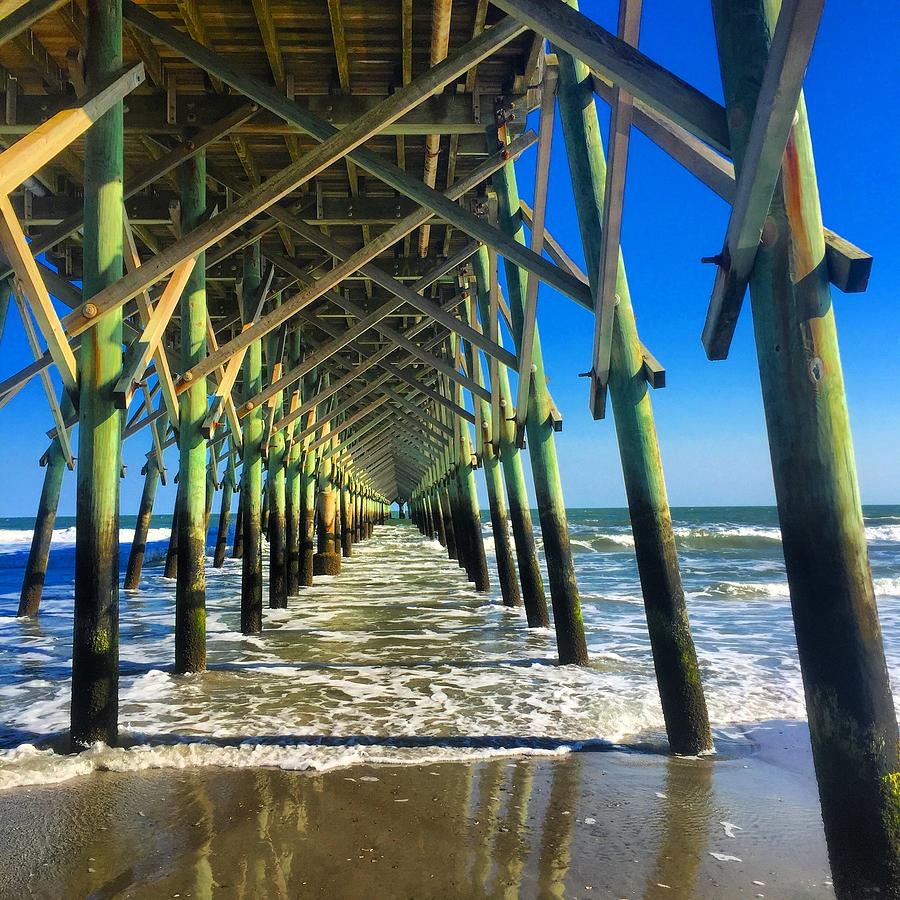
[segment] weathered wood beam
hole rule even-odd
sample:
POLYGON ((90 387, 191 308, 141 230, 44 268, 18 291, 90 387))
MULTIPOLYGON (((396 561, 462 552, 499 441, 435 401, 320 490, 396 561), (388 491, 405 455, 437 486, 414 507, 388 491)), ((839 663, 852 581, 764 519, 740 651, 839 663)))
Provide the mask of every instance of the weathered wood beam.
MULTIPOLYGON (((784 0, 775 29, 737 184, 733 205, 702 337, 708 359, 724 359, 727 354, 755 261, 765 221, 779 177, 801 94, 803 80, 811 53, 825 0, 784 0)), ((803 278, 808 272, 796 272, 793 277, 803 278)))
MULTIPOLYGON (((485 221, 409 175, 377 153, 358 146, 348 156, 364 169, 402 193, 424 205, 476 239, 495 246, 504 256, 562 292, 576 299, 589 292, 554 265, 508 237, 485 221)), ((200 67, 217 73, 237 90, 322 142, 328 140, 338 132, 331 124, 310 113, 269 86, 233 70, 218 56, 165 24, 130 0, 126 0, 125 9, 127 19, 184 55, 200 67)), ((489 38, 499 29, 505 29, 509 26, 506 20, 485 31, 466 47, 489 38)), ((429 72, 434 73, 459 56, 458 53, 429 72)), ((480 61, 473 59, 468 68, 480 61)), ((406 87, 393 96, 399 96, 406 87)))
MULTIPOLYGON (((310 179, 382 129, 386 123, 396 119, 423 99, 454 80, 462 72, 514 38, 521 29, 512 22, 505 22, 467 44, 451 57, 379 104, 364 117, 339 132, 334 131, 326 140, 304 155, 300 162, 291 165, 243 197, 217 216, 205 223, 138 270, 143 277, 133 277, 139 273, 132 273, 94 298, 90 307, 86 306, 66 319, 71 334, 82 331, 169 272, 183 259, 201 252, 310 179)), ((127 0, 128 19, 144 30, 148 30, 147 17, 151 28, 156 19, 127 0)), ((164 32, 167 41, 185 41, 184 36, 167 27, 164 32)), ((197 43, 187 39, 190 47, 202 50, 197 43)), ((218 57, 205 51, 214 61, 218 57)))
MULTIPOLYGON (((530 249, 538 255, 542 254, 545 237, 545 220, 556 93, 557 75, 556 66, 547 66, 545 70, 542 89, 538 151, 535 171, 534 214, 532 219, 530 249)), ((529 275, 526 291, 517 397, 515 412, 515 443, 520 448, 524 448, 526 419, 532 375, 531 370, 538 297, 539 280, 529 275)))
MULTIPOLYGON (((300 417, 315 409, 317 405, 348 385, 374 365, 384 365, 386 358, 400 348, 394 344, 389 344, 374 353, 367 354, 360 362, 345 375, 326 385, 312 398, 302 404, 296 411, 289 414, 280 422, 275 423, 275 428, 284 428, 300 417)), ((410 339, 430 326, 430 322, 423 320, 404 331, 404 336, 410 339)), ((422 345, 424 349, 431 349, 434 345, 443 340, 443 334, 422 345)), ((415 360, 411 354, 399 362, 399 366, 408 366, 415 360)), ((444 307, 450 309, 462 300, 455 298, 444 307)))
MULTIPOLYGON (((200 130, 168 152, 162 155, 127 181, 124 186, 123 193, 126 199, 133 197, 145 188, 212 143, 226 136, 241 124, 257 113, 258 105, 251 103, 243 103, 220 120, 200 130)), ((78 230, 83 225, 83 208, 79 208, 53 228, 33 238, 29 245, 35 256, 41 254, 78 230)), ((129 213, 129 221, 133 224, 135 216, 129 213)), ((0 272, 1 278, 9 272, 0 272)), ((140 220, 140 211, 136 217, 140 220)))
POLYGON ((636 97, 662 112, 703 140, 720 150, 728 146, 728 128, 719 104, 681 79, 561 0, 491 0, 495 5, 524 22, 531 28, 601 73, 636 97))
POLYGON ((270 0, 252 0, 252 4, 262 39, 263 44, 276 85, 283 89, 285 84, 285 73, 283 57, 279 42, 278 33, 271 11, 270 0))
POLYGON ((129 348, 123 367, 122 374, 114 389, 115 402, 123 409, 128 409, 135 391, 138 387, 151 360, 156 357, 164 359, 164 353, 160 351, 160 346, 168 325, 196 263, 196 258, 191 258, 181 263, 173 272, 157 303, 151 307, 149 316, 143 324, 144 328, 139 338, 129 348))
MULTIPOLYGON (((375 363, 399 380, 405 382, 419 392, 444 405, 454 413, 468 419, 472 418, 468 412, 429 387, 413 376, 403 371, 403 367, 420 361, 451 378, 458 378, 461 384, 471 390, 471 382, 466 376, 462 376, 444 361, 439 359, 428 352, 434 344, 444 339, 443 332, 440 337, 428 341, 422 346, 414 345, 411 352, 398 366, 381 358, 375 363)), ((342 340, 341 332, 318 317, 314 318, 311 314, 301 312, 302 316, 315 324, 328 335, 338 340, 342 340)), ((423 326, 428 327, 431 323, 426 321, 417 325, 397 337, 403 340, 393 342, 395 347, 406 347, 411 333, 421 331, 423 326)), ((353 369, 359 376, 373 356, 360 352, 363 363, 353 369)), ((450 309, 462 302, 463 298, 454 297, 444 307, 450 309)), ((314 351, 320 348, 310 340, 311 347, 314 351)))
MULTIPOLYGON (((204 434, 209 438, 215 433, 224 412, 227 401, 232 395, 233 388, 241 369, 247 349, 230 358, 213 393, 213 399, 208 413, 203 425, 204 434)), ((243 323, 242 329, 259 321, 268 296, 274 274, 274 267, 270 267, 265 279, 261 282, 255 303, 255 311, 248 323, 243 323)))
MULTIPOLYGON (((495 342, 500 342, 499 317, 499 283, 498 260, 496 252, 492 248, 488 250, 490 281, 490 294, 488 318, 485 328, 490 339, 495 342)), ((500 379, 499 362, 494 358, 488 358, 490 389, 489 400, 491 405, 492 429, 491 440, 495 447, 499 447, 501 439, 501 424, 504 412, 500 402, 500 379)), ((525 377, 531 378, 529 365, 529 371, 525 373, 525 377)))
MULTIPOLYGON (((729 204, 733 204, 736 190, 733 163, 662 114, 636 100, 634 107, 634 126, 703 183, 729 204)), ((826 227, 824 233, 829 279, 834 286, 846 293, 866 292, 874 259, 871 255, 826 227)), ((592 77, 594 91, 608 102, 612 95, 612 85, 596 74, 592 77)), ((730 146, 726 152, 730 158, 730 146)))
POLYGON ((350 88, 349 57, 346 44, 341 0, 327 0, 328 10, 338 72, 339 82, 342 91, 349 92, 350 88))
MULTIPOLYGON (((192 371, 196 377, 211 370, 209 367, 220 365, 232 355, 281 324, 336 285, 348 274, 355 271, 412 231, 431 214, 429 210, 422 209, 419 213, 411 215, 377 237, 368 245, 320 276, 314 284, 303 289, 265 316, 254 326, 238 335, 217 354, 212 354, 192 371)), ((462 196, 467 190, 516 157, 533 142, 533 136, 526 135, 518 138, 501 153, 495 154, 475 170, 469 178, 456 183, 448 193, 452 196, 462 196)))
MULTIPOLYGON (((519 369, 515 355, 486 339, 452 314, 445 313, 440 306, 391 276, 373 261, 360 266, 359 270, 380 286, 392 293, 399 302, 393 309, 399 308, 404 301, 441 324, 449 330, 458 332, 478 346, 489 355, 495 355, 506 365, 514 370, 519 369)), ((346 261, 353 255, 353 251, 332 239, 317 228, 309 226, 302 222, 297 222, 292 226, 297 233, 331 254, 338 260, 346 261)), ((471 252, 476 252, 474 245, 471 252)))
POLYGON ((16 47, 27 59, 32 69, 40 78, 49 92, 53 94, 59 94, 63 92, 69 79, 66 74, 55 61, 53 57, 31 29, 18 35, 13 39, 13 43, 16 47))
POLYGON ((162 60, 153 44, 152 40, 137 29, 126 25, 125 31, 135 48, 139 57, 144 64, 148 77, 160 91, 166 91, 167 87, 165 68, 162 60))
MULTIPOLYGON (((43 388, 55 423, 61 449, 68 468, 74 471, 74 456, 68 431, 52 380, 47 369, 43 369, 40 373, 43 388)), ((42 352, 34 324, 29 313, 24 297, 16 284, 13 285, 13 293, 27 339, 36 360, 41 358, 42 352)))
POLYGON ((61 322, 50 297, 43 279, 7 196, 0 193, 0 246, 12 264, 15 275, 28 299, 51 355, 60 372, 64 385, 74 398, 77 392, 76 362, 61 322))
MULTIPOLYGON (((323 363, 341 349, 354 341, 384 317, 380 309, 367 316, 361 316, 362 311, 357 309, 360 316, 358 323, 345 331, 338 333, 318 317, 314 320, 310 318, 319 328, 334 335, 334 339, 309 356, 298 366, 293 369, 280 379, 271 383, 249 402, 253 404, 248 408, 246 403, 242 408, 242 415, 265 401, 273 392, 283 389, 316 366, 323 363)), ((429 354, 426 349, 413 343, 408 336, 409 332, 400 334, 391 329, 387 336, 394 347, 403 348, 428 365, 442 368, 439 360, 429 354)), ((427 274, 421 281, 426 286, 432 276, 427 274)), ((367 355, 364 351, 360 350, 361 357, 367 355)), ((427 322, 422 327, 426 327, 431 323, 427 322)), ((344 298, 336 298, 342 303, 344 298)))
MULTIPOLYGON (((339 349, 354 341, 372 327, 394 344, 410 353, 426 365, 435 369, 456 380, 460 380, 468 388, 473 387, 472 383, 443 360, 436 357, 394 329, 380 323, 385 317, 381 307, 368 315, 357 305, 336 292, 328 292, 325 297, 357 318, 357 324, 350 326, 345 332, 340 332, 327 324, 321 317, 316 317, 314 321, 317 326, 335 339, 314 358, 321 363, 339 349)), ((270 385, 262 394, 270 394, 274 388, 270 385)), ((473 253, 477 247, 473 245, 469 252, 473 253)), ((289 265, 288 261, 282 261, 281 265, 289 265)), ((365 355, 365 351, 360 348, 360 355, 365 355)), ((307 282, 307 279, 298 277, 298 280, 307 282)))
MULTIPOLYGON (((165 328, 164 323, 158 339, 149 356, 154 362, 165 406, 171 423, 177 428, 179 421, 179 403, 176 395, 174 382, 165 349, 161 344, 165 328)), ((124 224, 124 241, 123 248, 125 269, 129 271, 140 266, 141 262, 136 245, 133 232, 126 213, 123 218, 124 224)), ((154 306, 147 291, 143 291, 136 298, 138 313, 142 327, 146 330, 154 317, 154 306)), ((131 386, 126 384, 127 401, 123 396, 118 402, 125 402, 125 409, 131 402, 131 386)))
POLYGON ((8 194, 50 161, 81 135, 108 110, 144 80, 144 69, 141 63, 105 81, 82 101, 79 107, 64 110, 58 113, 0 154, 0 192, 8 194))
MULTIPOLYGON (((190 122, 192 127, 203 128, 232 112, 247 100, 239 94, 208 94, 202 97, 180 92, 173 98, 172 115, 167 117, 167 98, 164 93, 131 95, 124 121, 129 135, 179 138, 183 134, 185 122, 190 122)), ((445 93, 427 98, 417 107, 385 127, 382 135, 415 137, 437 130, 444 134, 459 135, 461 156, 484 156, 483 123, 475 117, 474 107, 490 108, 495 94, 480 91, 476 93, 445 93)), ((382 100, 383 95, 302 95, 292 101, 294 105, 321 120, 327 120, 337 128, 345 127, 369 111, 382 100)), ((27 134, 46 120, 47 116, 65 107, 70 98, 63 95, 21 95, 16 98, 16 119, 8 123, 0 116, 0 136, 9 137, 27 134)), ((258 116, 240 126, 237 133, 250 137, 297 137, 305 130, 264 109, 258 116)), ((518 133, 525 129, 526 96, 513 92, 509 96, 522 111, 512 121, 511 130, 518 133)), ((5 93, 0 89, 0 109, 5 104, 5 93)))
MULTIPOLYGON (((633 111, 633 98, 628 91, 614 83, 611 101, 611 112, 604 199, 596 291, 594 299, 595 322, 591 372, 589 408, 594 419, 604 419, 609 376, 616 302, 616 285, 619 271, 620 243, 624 201, 625 182, 633 111)), ((634 47, 638 45, 642 0, 620 0, 617 38, 634 47)))
POLYGON ((0 46, 30 28, 45 15, 58 9, 71 0, 29 0, 8 11, 0 20, 0 46))

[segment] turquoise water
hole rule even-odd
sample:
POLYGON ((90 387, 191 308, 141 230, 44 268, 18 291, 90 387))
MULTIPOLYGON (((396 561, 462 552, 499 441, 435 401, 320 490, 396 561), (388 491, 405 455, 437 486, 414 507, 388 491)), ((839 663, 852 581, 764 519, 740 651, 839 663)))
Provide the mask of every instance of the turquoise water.
MULTIPOLYGON (((220 764, 324 769, 362 761, 409 762, 517 752, 558 753, 594 740, 666 748, 629 527, 624 510, 572 509, 569 521, 591 659, 587 669, 556 666, 553 629, 528 631, 522 611, 502 608, 496 583, 490 595, 477 595, 441 547, 406 524, 385 525, 357 549, 338 578, 321 577, 285 610, 267 611, 263 635, 246 638, 239 634, 240 563, 229 559, 223 571, 208 569, 209 673, 183 677, 172 675, 174 583, 161 575, 169 518, 155 519, 141 592, 122 592, 120 724, 126 749, 97 748, 78 757, 60 757, 51 747, 68 726, 74 520, 58 519, 41 616, 37 622, 15 619, 18 592, 31 535, 29 519, 0 519, 0 787, 59 780, 93 769, 220 764)), ((688 605, 719 750, 733 752, 746 726, 774 719, 803 719, 805 715, 776 515, 769 508, 684 508, 672 510, 688 605)), ((900 684, 900 507, 870 507, 865 510, 872 568, 895 693, 900 684)), ((122 517, 122 570, 134 520, 122 517)), ((492 568, 493 539, 487 522, 483 530, 492 568)))

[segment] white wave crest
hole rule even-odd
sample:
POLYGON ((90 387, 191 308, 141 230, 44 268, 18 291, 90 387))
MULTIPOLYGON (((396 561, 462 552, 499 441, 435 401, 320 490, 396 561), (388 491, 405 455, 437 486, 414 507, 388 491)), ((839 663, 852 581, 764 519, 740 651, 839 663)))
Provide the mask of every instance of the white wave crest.
MULTIPOLYGON (((18 552, 31 545, 34 532, 30 529, 0 529, 0 553, 18 552)), ((51 548, 74 547, 76 540, 76 530, 74 526, 53 530, 51 548)), ((158 542, 168 540, 170 533, 170 528, 166 527, 149 528, 147 539, 148 543, 158 542)), ((118 531, 120 544, 131 544, 134 539, 135 532, 134 528, 123 528, 118 531)))

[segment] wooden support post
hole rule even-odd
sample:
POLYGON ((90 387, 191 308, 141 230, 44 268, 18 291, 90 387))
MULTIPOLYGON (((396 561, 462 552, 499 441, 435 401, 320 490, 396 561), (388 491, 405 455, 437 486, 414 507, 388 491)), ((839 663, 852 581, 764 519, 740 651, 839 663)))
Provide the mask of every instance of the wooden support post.
MULTIPOLYGON (((43 485, 35 522, 32 541, 23 579, 17 615, 21 617, 33 617, 38 615, 47 570, 53 530, 57 512, 63 476, 67 466, 67 456, 58 435, 52 442, 46 456, 46 467, 43 485)), ((65 420, 74 412, 69 395, 64 388, 62 393, 61 412, 65 420)))
MULTIPOLYGON (((467 572, 477 591, 486 592, 491 588, 484 546, 481 518, 474 475, 474 456, 468 424, 458 417, 453 418, 456 461, 456 476, 458 481, 461 524, 466 534, 467 555, 467 572)), ((452 333, 449 338, 451 359, 456 359, 458 338, 452 333)), ((452 389, 456 403, 461 403, 461 390, 455 384, 452 389)))
MULTIPOLYGON (((611 397, 645 606, 660 695, 671 749, 677 753, 694 754, 712 747, 705 701, 685 604, 650 395, 641 373, 644 365, 624 265, 620 255, 615 292, 619 298, 612 332, 611 365, 608 386, 611 397)), ((605 161, 594 101, 584 102, 592 85, 587 67, 567 53, 560 50, 558 101, 586 259, 599 259, 604 195, 606 180, 605 161)), ((596 270, 591 284, 596 285, 596 270)))
MULTIPOLYGON (((207 487, 207 444, 201 428, 207 411, 206 377, 191 380, 190 386, 179 397, 179 457, 178 558, 175 609, 175 671, 180 672, 200 672, 206 667, 206 597, 205 574, 207 487)), ((191 270, 180 301, 182 371, 188 371, 207 356, 206 325, 207 308, 206 295, 205 255, 201 253, 191 270)), ((206 214, 206 154, 202 150, 180 167, 182 232, 190 231, 198 225, 206 214)))
MULTIPOLYGON (((500 367, 498 375, 501 413, 500 446, 494 448, 499 454, 509 501, 509 509, 520 579, 528 626, 534 628, 549 627, 550 621, 535 540, 520 451, 515 442, 515 430, 512 421, 512 401, 507 369, 500 367)), ((477 297, 482 320, 486 321, 490 314, 491 279, 487 248, 481 248, 473 258, 473 267, 476 278, 477 297)))
POLYGON ((429 519, 432 538, 437 539, 442 546, 446 548, 446 535, 443 524, 440 507, 435 487, 433 485, 429 488, 428 499, 429 519))
POLYGON ((449 500, 457 560, 459 565, 466 573, 470 581, 474 580, 472 576, 469 531, 465 526, 462 509, 462 500, 457 466, 454 462, 447 471, 447 492, 449 500))
POLYGON ((235 529, 232 550, 232 559, 243 559, 243 505, 244 495, 243 491, 239 489, 238 504, 235 522, 235 529))
MULTIPOLYGON (((268 447, 268 484, 269 502, 268 527, 269 549, 269 608, 287 608, 287 582, 286 503, 285 432, 280 430, 271 434, 268 447)), ((283 366, 281 357, 286 346, 280 332, 273 332, 268 335, 267 348, 267 368, 269 381, 276 381, 280 378, 283 366)), ((279 391, 272 398, 269 413, 275 421, 282 418, 284 410, 284 391, 279 391)), ((280 294, 275 300, 276 306, 280 304, 280 294)))
POLYGON ((451 499, 448 487, 448 478, 444 476, 438 486, 439 493, 437 497, 445 536, 445 544, 449 558, 459 561, 459 556, 456 538, 455 526, 451 504, 451 499))
POLYGON ((299 583, 301 587, 311 586, 313 582, 313 560, 315 549, 314 539, 315 535, 316 481, 315 471, 316 467, 316 452, 311 450, 304 450, 303 465, 301 477, 301 491, 300 560, 299 583))
MULTIPOLYGON (((588 658, 558 466, 550 401, 544 369, 538 328, 535 322, 532 352, 533 389, 529 392, 526 430, 547 567, 560 664, 586 664, 588 658)), ((524 245, 524 232, 519 211, 519 201, 514 166, 511 162, 492 177, 498 197, 500 229, 524 245)), ((505 265, 514 338, 518 355, 523 334, 526 303, 526 273, 508 259, 505 265)), ((491 128, 488 133, 489 152, 497 133, 491 128)))
POLYGON ((180 509, 182 501, 182 491, 179 483, 176 493, 175 503, 173 508, 170 535, 164 567, 164 578, 175 579, 177 576, 178 558, 178 539, 181 520, 180 509))
MULTIPOLYGON (((533 389, 529 392, 526 428, 531 466, 550 583, 550 596, 553 607, 553 620, 560 663, 585 665, 588 659, 571 546, 556 452, 551 406, 538 327, 535 322, 532 356, 533 389)), ((519 198, 515 170, 510 162, 493 177, 499 203, 500 229, 524 244, 525 238, 519 211, 519 198)), ((516 350, 519 351, 524 326, 526 283, 525 273, 506 259, 506 277, 516 350)), ((494 135, 491 129, 488 133, 489 144, 494 135)))
MULTIPOLYGON (((783 545, 823 818, 836 893, 839 898, 897 897, 900 883, 900 773, 898 731, 871 577, 834 316, 829 289, 819 198, 805 104, 801 98, 750 281, 751 306, 783 545)), ((739 179, 767 57, 776 4, 760 0, 713 0, 712 6, 732 148, 739 179)))
MULTIPOLYGON (((241 500, 243 519, 241 615, 241 629, 244 634, 253 634, 262 631, 262 576, 261 563, 262 541, 261 521, 262 471, 261 443, 263 434, 263 409, 256 408, 243 418, 243 472, 241 490, 241 500)), ((243 294, 244 307, 242 311, 245 323, 255 315, 253 299, 261 280, 261 260, 259 243, 255 242, 244 249, 243 294)), ((256 340, 248 347, 244 360, 244 399, 254 396, 262 388, 262 341, 256 340)))
MULTIPOLYGON (((338 575, 341 570, 341 557, 336 539, 337 499, 333 481, 333 463, 331 457, 324 451, 319 464, 317 505, 316 503, 318 536, 317 552, 313 557, 313 575, 338 575)), ((330 424, 326 422, 322 428, 323 438, 330 433, 330 424)))
POLYGON ((349 475, 342 469, 341 486, 340 513, 341 533, 341 552, 343 557, 352 557, 352 513, 349 475))
MULTIPOLYGON (((492 425, 490 407, 484 400, 473 399, 473 403, 480 408, 479 414, 482 433, 482 448, 481 457, 488 497, 497 567, 503 605, 510 607, 522 606, 522 599, 519 587, 510 533, 499 451, 489 438, 492 425)), ((466 341, 465 350, 470 377, 480 384, 484 384, 478 351, 466 341)), ((471 325, 476 322, 475 301, 472 297, 466 299, 466 313, 471 325)))
MULTIPOLYGON (((116 407, 113 390, 122 370, 122 314, 119 309, 85 332, 78 356, 79 434, 77 477, 74 618, 72 657, 71 744, 76 750, 97 742, 117 743, 118 694, 119 510, 122 414, 116 407)), ((87 131, 85 138, 83 293, 86 302, 123 276, 123 104, 119 100, 87 131)), ((122 67, 122 23, 121 0, 93 0, 88 6, 88 45, 86 49, 86 79, 90 91, 122 67)))
MULTIPOLYGON (((293 426, 288 426, 289 446, 286 468, 286 596, 295 596, 299 593, 300 563, 300 524, 302 441, 295 439, 293 426)), ((288 338, 288 369, 298 365, 302 358, 301 331, 295 327, 288 338)), ((299 386, 292 393, 290 411, 298 407, 303 398, 299 386)))
POLYGON ((225 560, 232 502, 235 484, 235 478, 233 456, 229 453, 228 465, 222 487, 222 496, 213 561, 213 568, 222 568, 225 560))
MULTIPOLYGON (((134 537, 129 554, 123 588, 134 591, 139 590, 142 568, 146 552, 147 539, 151 522, 154 503, 161 474, 158 456, 152 452, 147 457, 145 479, 135 529, 134 537)), ((162 440, 168 428, 168 418, 165 414, 150 425, 157 439, 162 440)))

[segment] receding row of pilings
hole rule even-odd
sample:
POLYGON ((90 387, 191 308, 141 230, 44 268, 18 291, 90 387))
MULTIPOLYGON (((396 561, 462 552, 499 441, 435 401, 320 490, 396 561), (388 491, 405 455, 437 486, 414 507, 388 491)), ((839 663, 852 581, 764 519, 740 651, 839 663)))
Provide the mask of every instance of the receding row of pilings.
MULTIPOLYGON (((821 215, 805 108, 801 99, 750 283, 753 320, 785 558, 824 819, 837 889, 841 897, 900 897, 900 772, 898 733, 871 579, 825 259, 821 215)), ((343 468, 328 431, 309 441, 292 439, 269 425, 289 401, 276 393, 270 407, 250 405, 231 441, 213 564, 223 564, 233 493, 239 491, 234 554, 242 559, 241 630, 260 631, 263 617, 262 539, 269 534, 269 604, 279 608, 317 572, 329 574, 386 513, 386 500, 343 468), (234 458, 243 461, 239 486, 234 458)), ((78 452, 71 735, 74 747, 116 739, 118 703, 119 497, 122 421, 114 389, 122 373, 122 310, 116 307, 84 332, 78 352, 78 452)), ((672 750, 691 753, 710 748, 710 731, 682 589, 656 434, 624 265, 619 259, 609 388, 662 707, 672 750)), ((524 606, 529 626, 547 626, 549 616, 514 428, 512 397, 505 367, 493 373, 500 415, 478 396, 479 450, 486 481, 503 603, 524 606)), ((206 379, 199 378, 180 392, 178 497, 166 569, 176 577, 175 669, 198 672, 205 666, 205 540, 212 498, 204 427, 208 399, 206 379)), ((552 411, 538 333, 534 331, 526 428, 560 662, 586 663, 587 654, 555 448, 552 411)), ((455 436, 417 470, 406 499, 416 525, 445 544, 479 590, 488 588, 467 425, 443 407, 440 420, 455 436)), ((119 101, 85 135, 83 297, 88 302, 123 273, 123 104, 119 101)), ((731 155, 740 178, 778 6, 774 0, 712 0, 731 155)), ((589 68, 561 48, 555 48, 559 85, 557 97, 585 258, 598 259, 606 178, 589 68)), ((122 69, 122 0, 92 0, 87 6, 86 81, 91 92, 122 69)), ((57 440, 46 455, 47 470, 19 611, 36 613, 65 461, 57 440)), ((206 292, 201 258, 181 299, 182 373, 188 373, 205 355, 206 292)), ((512 160, 493 176, 499 227, 508 239, 525 243, 512 160)), ((137 587, 162 458, 150 457, 126 586, 137 587)), ((205 160, 201 151, 181 171, 183 228, 189 232, 205 213, 205 160)), ((525 337, 527 274, 504 258, 512 334, 519 359, 525 337)), ((486 323, 496 274, 484 247, 473 257, 474 294, 465 301, 470 323, 476 303, 486 323)), ((259 246, 251 243, 244 252, 244 324, 251 323, 261 274, 259 246)), ((264 346, 257 339, 242 358, 245 402, 262 390, 264 346)), ((470 378, 485 386, 476 352, 450 338, 442 352, 455 363, 465 357, 470 378)), ((459 408, 459 386, 444 382, 442 398, 459 408)), ((305 403, 317 392, 312 372, 300 389, 305 403)), ((300 351, 293 333, 287 356, 296 364, 300 351)))

